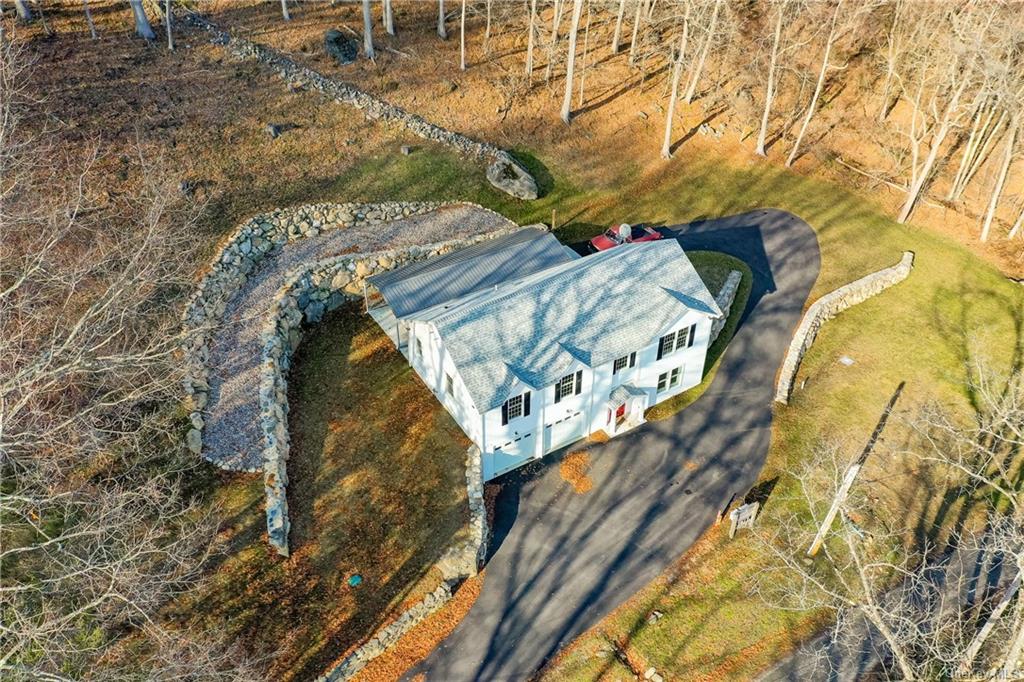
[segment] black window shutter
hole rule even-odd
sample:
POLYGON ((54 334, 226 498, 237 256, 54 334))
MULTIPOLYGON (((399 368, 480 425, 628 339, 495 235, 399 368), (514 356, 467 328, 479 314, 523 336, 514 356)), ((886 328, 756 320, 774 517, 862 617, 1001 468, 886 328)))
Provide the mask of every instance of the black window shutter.
POLYGON ((575 389, 575 394, 579 395, 582 390, 582 370, 578 370, 576 374, 575 389))
POLYGON ((657 355, 657 360, 662 359, 663 355, 664 347, 665 343, 664 342, 664 336, 659 341, 657 355))
POLYGON ((692 324, 690 327, 688 337, 687 347, 692 347, 694 343, 696 324, 692 324))
POLYGON ((557 403, 561 401, 561 395, 560 391, 561 381, 560 381, 555 384, 554 391, 554 402, 557 403))
POLYGON ((531 393, 532 392, 528 391, 523 394, 523 416, 529 416, 530 410, 531 393))
POLYGON ((636 362, 636 352, 632 352, 630 355, 629 362, 629 367, 634 367, 636 362))
POLYGON ((508 401, 502 404, 501 413, 501 425, 508 425, 508 401))

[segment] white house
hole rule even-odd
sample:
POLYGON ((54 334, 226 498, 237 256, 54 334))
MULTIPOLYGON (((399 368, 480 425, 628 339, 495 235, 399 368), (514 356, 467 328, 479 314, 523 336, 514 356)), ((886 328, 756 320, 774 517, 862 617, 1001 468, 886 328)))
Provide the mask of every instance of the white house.
POLYGON ((378 275, 369 281, 375 291, 370 312, 409 360, 414 369, 481 451, 485 481, 601 430, 611 437, 643 422, 645 409, 700 383, 713 320, 723 315, 677 241, 671 239, 624 245, 581 258, 543 229, 526 228, 514 234, 378 275))

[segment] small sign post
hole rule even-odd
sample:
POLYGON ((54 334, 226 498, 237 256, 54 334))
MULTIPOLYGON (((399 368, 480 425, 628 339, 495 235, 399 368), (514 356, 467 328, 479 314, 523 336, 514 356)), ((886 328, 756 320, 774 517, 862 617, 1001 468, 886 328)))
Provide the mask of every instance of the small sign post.
POLYGON ((729 515, 730 521, 730 527, 729 536, 731 540, 734 537, 737 531, 746 528, 752 528, 759 508, 759 502, 752 502, 754 503, 745 504, 733 510, 729 515))

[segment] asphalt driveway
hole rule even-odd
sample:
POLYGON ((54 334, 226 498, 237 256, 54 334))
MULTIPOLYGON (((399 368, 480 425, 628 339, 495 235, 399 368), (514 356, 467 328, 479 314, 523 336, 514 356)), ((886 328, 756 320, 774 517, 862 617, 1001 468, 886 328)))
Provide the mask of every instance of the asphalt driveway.
POLYGON ((556 455, 504 477, 483 590, 472 609, 450 637, 410 674, 425 673, 428 680, 526 680, 560 649, 657 576, 706 530, 733 494, 742 495, 756 480, 765 460, 769 443, 774 379, 819 269, 819 251, 815 235, 806 223, 789 213, 764 210, 670 227, 685 248, 723 251, 746 261, 754 272, 753 288, 743 320, 724 357, 714 382, 700 400, 670 419, 648 424, 591 451, 591 492, 579 496, 559 475, 556 455), (687 459, 700 465, 692 472, 683 466, 687 459))

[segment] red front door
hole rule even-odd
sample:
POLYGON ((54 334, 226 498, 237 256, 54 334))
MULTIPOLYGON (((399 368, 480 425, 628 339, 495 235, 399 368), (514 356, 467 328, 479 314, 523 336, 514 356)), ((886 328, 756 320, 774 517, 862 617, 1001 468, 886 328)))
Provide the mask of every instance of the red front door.
POLYGON ((621 406, 619 406, 616 412, 616 418, 622 417, 624 415, 626 406, 624 402, 621 406))

